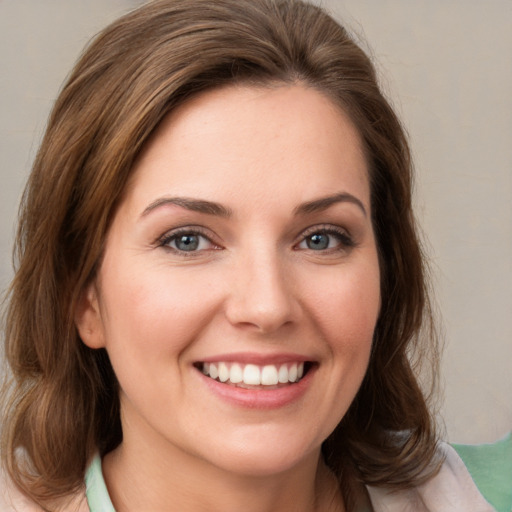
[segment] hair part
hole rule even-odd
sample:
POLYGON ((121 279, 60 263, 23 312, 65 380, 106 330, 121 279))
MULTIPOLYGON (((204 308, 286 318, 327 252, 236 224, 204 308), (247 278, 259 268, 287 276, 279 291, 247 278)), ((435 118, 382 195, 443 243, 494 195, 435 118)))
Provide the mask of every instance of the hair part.
POLYGON ((324 459, 342 481, 344 468, 350 465, 365 484, 403 488, 423 482, 437 470, 435 425, 426 396, 418 383, 414 354, 431 354, 425 360, 436 374, 437 341, 428 294, 425 265, 412 211, 412 164, 405 134, 394 112, 379 90, 373 65, 347 32, 319 7, 293 0, 156 0, 124 16, 99 34, 84 52, 58 97, 22 199, 15 250, 16 274, 9 292, 5 329, 6 354, 13 380, 4 384, 3 403, 5 421, 2 436, 2 456, 10 476, 25 494, 41 505, 56 497, 66 495, 82 484, 85 469, 94 452, 107 453, 122 441, 117 381, 105 350, 91 350, 80 341, 74 323, 75 309, 81 293, 97 272, 110 223, 127 185, 136 158, 165 115, 199 92, 232 84, 260 86, 301 83, 323 93, 346 112, 357 127, 364 144, 370 175, 372 217, 380 257, 382 307, 377 326, 368 372, 352 406, 323 446, 324 459), (18 457, 21 447, 27 457, 18 457))

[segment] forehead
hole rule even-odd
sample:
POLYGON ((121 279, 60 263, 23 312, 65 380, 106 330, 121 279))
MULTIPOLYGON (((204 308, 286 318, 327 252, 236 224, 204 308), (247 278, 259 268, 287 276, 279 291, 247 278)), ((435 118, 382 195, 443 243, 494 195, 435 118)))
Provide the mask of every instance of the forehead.
POLYGON ((269 87, 231 86, 202 93, 177 108, 166 117, 145 146, 135 165, 129 187, 129 195, 148 202, 157 193, 168 193, 201 197, 214 194, 218 200, 234 198, 238 194, 251 192, 255 196, 295 194, 298 201, 306 201, 315 196, 328 195, 341 189, 364 196, 360 199, 366 203, 369 195, 368 172, 360 135, 347 114, 330 99, 316 90, 300 85, 281 85, 269 87))

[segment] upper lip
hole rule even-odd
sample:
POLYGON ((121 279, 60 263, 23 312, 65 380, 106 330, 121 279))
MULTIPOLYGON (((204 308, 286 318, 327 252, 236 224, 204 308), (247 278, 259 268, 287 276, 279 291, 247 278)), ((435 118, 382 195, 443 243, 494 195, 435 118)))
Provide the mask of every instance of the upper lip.
POLYGON ((297 362, 314 362, 313 358, 301 354, 291 353, 282 353, 266 354, 250 352, 236 352, 232 353, 220 354, 202 359, 198 360, 197 363, 237 362, 236 363, 261 365, 278 364, 297 362))

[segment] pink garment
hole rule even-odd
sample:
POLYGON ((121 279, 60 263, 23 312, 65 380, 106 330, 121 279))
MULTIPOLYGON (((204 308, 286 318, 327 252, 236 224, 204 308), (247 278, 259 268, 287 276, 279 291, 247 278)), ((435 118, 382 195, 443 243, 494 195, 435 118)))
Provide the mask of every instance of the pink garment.
POLYGON ((464 464, 454 449, 446 444, 442 444, 440 449, 446 457, 445 462, 437 475, 422 485, 412 489, 393 493, 381 488, 368 487, 369 494, 375 512, 493 512, 494 508, 484 499, 478 490, 464 464))

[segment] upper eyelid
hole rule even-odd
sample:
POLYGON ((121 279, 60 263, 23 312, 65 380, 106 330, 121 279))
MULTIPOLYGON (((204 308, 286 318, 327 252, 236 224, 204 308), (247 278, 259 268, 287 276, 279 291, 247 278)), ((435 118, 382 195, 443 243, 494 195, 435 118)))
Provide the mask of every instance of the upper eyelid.
POLYGON ((215 245, 220 245, 216 238, 211 231, 203 227, 199 226, 191 226, 185 225, 168 230, 157 239, 156 242, 159 245, 163 245, 182 234, 193 234, 201 236, 208 240, 211 243, 215 245))
POLYGON ((324 233, 331 236, 337 236, 340 244, 346 248, 351 248, 357 246, 358 243, 347 229, 338 225, 330 224, 320 224, 311 226, 302 231, 293 246, 296 247, 303 243, 309 236, 318 233, 324 233))
POLYGON ((331 224, 316 224, 306 228, 301 231, 297 238, 300 239, 314 233, 318 232, 337 233, 341 235, 345 235, 348 237, 353 238, 349 230, 343 227, 337 225, 331 224))
POLYGON ((161 239, 178 235, 182 233, 186 233, 197 234, 204 236, 208 238, 214 234, 210 230, 204 227, 197 225, 184 225, 182 226, 178 226, 167 230, 158 238, 161 239))

